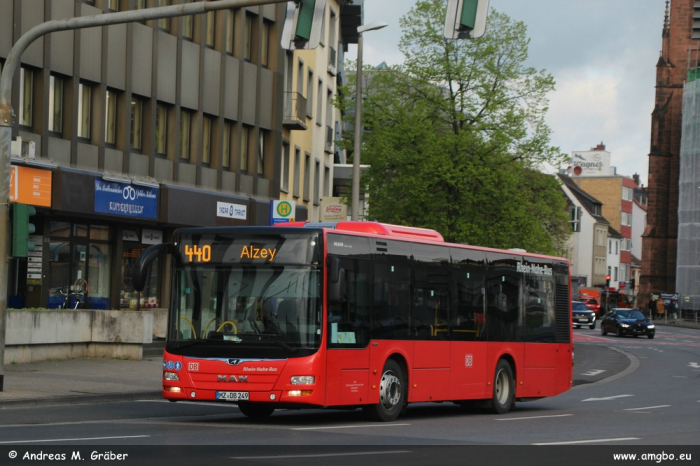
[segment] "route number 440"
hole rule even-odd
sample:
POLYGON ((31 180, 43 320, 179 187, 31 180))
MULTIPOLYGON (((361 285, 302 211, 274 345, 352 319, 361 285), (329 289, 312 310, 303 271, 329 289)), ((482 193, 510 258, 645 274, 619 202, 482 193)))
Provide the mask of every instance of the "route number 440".
POLYGON ((196 245, 191 246, 185 245, 184 249, 185 255, 187 255, 189 262, 209 262, 211 259, 211 246, 207 245, 200 247, 196 245))

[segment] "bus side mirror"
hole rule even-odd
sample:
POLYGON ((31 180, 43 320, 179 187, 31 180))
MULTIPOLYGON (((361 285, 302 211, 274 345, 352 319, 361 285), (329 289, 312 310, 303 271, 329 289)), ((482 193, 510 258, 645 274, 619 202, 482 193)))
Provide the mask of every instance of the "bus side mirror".
POLYGON ((146 281, 153 261, 163 254, 167 253, 170 249, 171 243, 163 243, 151 246, 141 253, 132 267, 132 285, 136 291, 141 292, 145 287, 146 281))
POLYGON ((345 284, 346 280, 345 275, 345 270, 340 267, 340 261, 338 257, 329 257, 327 262, 328 278, 328 285, 327 289, 328 293, 328 304, 341 304, 345 297, 345 284))

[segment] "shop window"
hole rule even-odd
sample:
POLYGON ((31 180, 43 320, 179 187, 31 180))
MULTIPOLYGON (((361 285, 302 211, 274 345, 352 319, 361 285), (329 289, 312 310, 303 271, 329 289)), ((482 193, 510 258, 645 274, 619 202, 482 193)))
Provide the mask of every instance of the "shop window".
POLYGON ((67 222, 51 222, 49 232, 50 239, 49 248, 48 298, 47 307, 56 308, 65 306, 72 308, 110 309, 111 271, 111 258, 110 227, 103 225, 95 225, 75 224, 67 222))
MULTIPOLYGON (((122 242, 122 257, 121 272, 120 295, 120 308, 127 308, 131 309, 142 308, 155 308, 160 307, 160 292, 161 274, 160 259, 156 259, 152 265, 145 284, 144 290, 140 293, 134 290, 132 282, 131 271, 134 264, 137 258, 151 243, 143 243, 151 230, 145 230, 125 229, 123 233, 122 242)), ((160 232, 155 232, 157 237, 162 235, 160 232)))

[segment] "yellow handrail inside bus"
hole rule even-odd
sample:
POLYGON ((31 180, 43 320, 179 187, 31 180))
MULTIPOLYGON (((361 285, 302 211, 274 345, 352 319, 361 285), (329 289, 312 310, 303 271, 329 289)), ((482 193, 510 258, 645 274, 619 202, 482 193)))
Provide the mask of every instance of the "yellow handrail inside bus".
POLYGON ((216 331, 219 332, 226 324, 230 324, 232 325, 234 330, 234 334, 237 334, 237 328, 234 322, 232 321, 225 321, 220 325, 216 331))
POLYGON ((190 326, 192 330, 192 334, 195 340, 196 338, 197 340, 197 335, 194 327, 192 323, 187 317, 183 316, 181 316, 180 319, 184 319, 190 326))
POLYGON ((219 321, 221 319, 218 317, 214 317, 216 318, 211 319, 207 325, 206 326, 202 334, 202 338, 205 338, 207 330, 208 330, 210 324, 215 321, 219 321))

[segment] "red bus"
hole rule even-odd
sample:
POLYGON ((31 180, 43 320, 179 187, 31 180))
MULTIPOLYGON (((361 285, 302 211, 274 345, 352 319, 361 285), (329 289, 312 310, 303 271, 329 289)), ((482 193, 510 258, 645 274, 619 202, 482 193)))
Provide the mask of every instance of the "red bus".
POLYGON ((167 338, 163 362, 163 396, 170 401, 236 402, 245 416, 265 418, 280 408, 362 408, 374 420, 394 421, 408 403, 445 402, 486 405, 496 413, 507 413, 516 402, 557 395, 571 388, 573 357, 569 263, 563 258, 446 243, 436 231, 369 222, 346 222, 334 224, 295 223, 290 226, 193 228, 176 230, 171 244, 154 246, 142 254, 133 270, 134 286, 142 286, 151 262, 163 251, 172 255, 172 281, 167 338))

